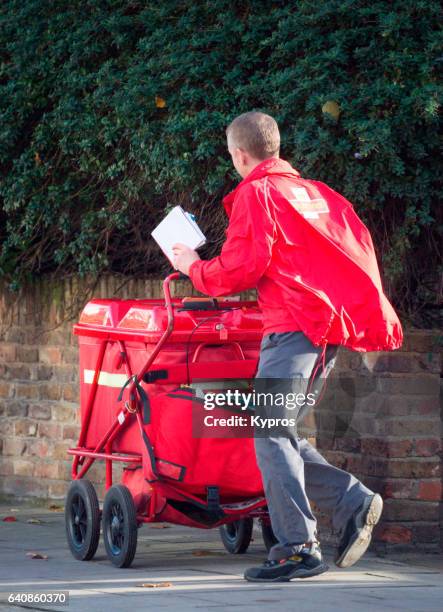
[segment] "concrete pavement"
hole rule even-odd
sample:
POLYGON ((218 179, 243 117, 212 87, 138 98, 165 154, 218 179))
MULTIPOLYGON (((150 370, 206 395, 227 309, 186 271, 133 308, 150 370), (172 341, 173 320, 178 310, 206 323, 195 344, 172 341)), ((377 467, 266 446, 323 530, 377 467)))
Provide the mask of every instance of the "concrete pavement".
MULTIPOLYGON (((216 530, 207 531, 174 526, 161 529, 145 525, 139 531, 137 554, 131 569, 116 569, 107 559, 102 541, 93 562, 78 562, 70 555, 65 539, 63 510, 51 511, 46 508, 10 502, 0 505, 0 593, 63 590, 70 591, 69 606, 28 604, 27 609, 77 612, 130 611, 149 609, 190 611, 235 608, 241 610, 320 611, 324 612, 341 609, 362 612, 387 609, 419 612, 443 610, 443 559, 434 555, 383 559, 368 553, 360 563, 347 570, 340 570, 332 563, 332 551, 324 550, 326 559, 330 563, 330 571, 316 578, 287 583, 263 585, 244 581, 242 575, 245 567, 260 563, 266 554, 259 530, 254 531, 254 539, 246 555, 229 555, 225 550, 216 530), (26 555, 32 551, 47 555, 48 559, 33 559, 26 555), (141 587, 146 584, 170 584, 153 588, 141 587), (5 522, 1 519, 13 515, 17 522, 5 522)), ((24 609, 25 603, 18 607, 2 602, 0 610, 24 609)))

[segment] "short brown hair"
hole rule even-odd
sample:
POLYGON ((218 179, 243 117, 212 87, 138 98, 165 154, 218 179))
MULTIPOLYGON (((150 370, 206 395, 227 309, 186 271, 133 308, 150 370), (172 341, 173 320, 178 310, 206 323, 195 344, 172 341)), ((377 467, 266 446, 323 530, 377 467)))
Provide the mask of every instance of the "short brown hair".
POLYGON ((260 112, 253 111, 242 114, 233 120, 226 130, 226 134, 230 136, 235 146, 248 152, 256 159, 263 160, 274 156, 278 156, 280 147, 280 135, 277 123, 271 116, 260 112))

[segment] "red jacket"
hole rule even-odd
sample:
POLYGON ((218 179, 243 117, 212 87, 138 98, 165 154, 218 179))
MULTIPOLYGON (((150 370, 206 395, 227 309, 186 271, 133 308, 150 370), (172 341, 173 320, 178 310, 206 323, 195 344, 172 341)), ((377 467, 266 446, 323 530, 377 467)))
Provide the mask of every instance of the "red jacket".
POLYGON ((270 158, 258 165, 223 201, 229 221, 225 242, 219 256, 207 261, 196 261, 190 266, 189 275, 197 290, 211 296, 223 296, 256 287, 264 321, 264 333, 292 331, 303 331, 315 345, 328 343, 340 344, 357 351, 389 350, 401 347, 402 329, 398 318, 383 292, 373 244, 369 232, 346 199, 321 182, 302 179, 289 163, 277 158, 270 158))

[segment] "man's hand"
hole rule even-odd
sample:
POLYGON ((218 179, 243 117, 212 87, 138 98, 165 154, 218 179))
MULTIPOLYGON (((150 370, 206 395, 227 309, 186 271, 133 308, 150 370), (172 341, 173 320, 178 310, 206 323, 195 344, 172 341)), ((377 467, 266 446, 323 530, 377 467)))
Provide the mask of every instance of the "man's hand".
POLYGON ((185 245, 180 243, 175 243, 172 248, 174 256, 173 262, 176 269, 177 269, 184 274, 188 275, 191 264, 195 261, 199 260, 200 258, 196 251, 185 245))

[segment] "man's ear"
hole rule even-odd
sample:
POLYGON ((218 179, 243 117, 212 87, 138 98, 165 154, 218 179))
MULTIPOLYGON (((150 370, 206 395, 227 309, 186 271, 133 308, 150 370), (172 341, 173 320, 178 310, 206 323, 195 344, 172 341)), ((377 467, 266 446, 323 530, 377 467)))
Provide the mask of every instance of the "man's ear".
POLYGON ((248 153, 245 150, 241 149, 237 149, 238 153, 238 157, 241 161, 242 166, 246 166, 248 165, 250 160, 249 157, 248 153))

